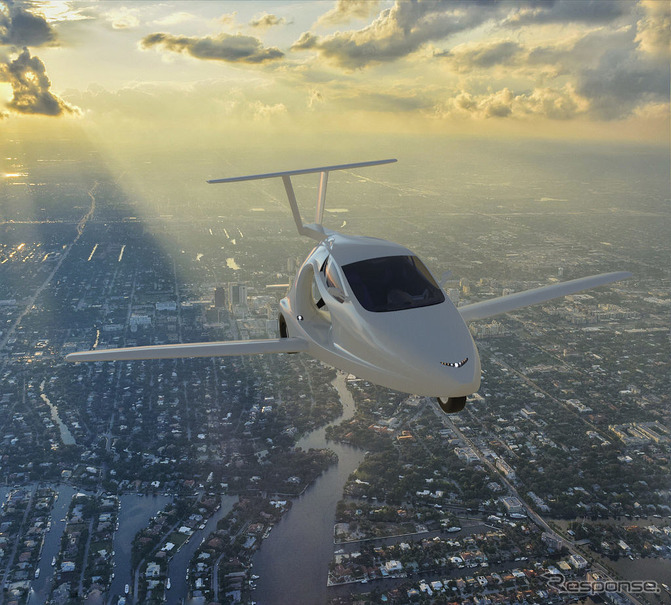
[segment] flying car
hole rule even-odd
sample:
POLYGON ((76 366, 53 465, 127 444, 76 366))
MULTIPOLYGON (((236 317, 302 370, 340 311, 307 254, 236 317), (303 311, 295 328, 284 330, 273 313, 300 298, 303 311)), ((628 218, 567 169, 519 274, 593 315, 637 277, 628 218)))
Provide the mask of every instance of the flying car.
POLYGON ((298 233, 316 240, 317 244, 300 267, 286 296, 279 304, 279 338, 274 339, 143 346, 71 353, 65 357, 72 362, 154 359, 304 352, 329 365, 379 385, 402 392, 436 398, 443 412, 452 413, 463 410, 467 397, 478 390, 482 378, 479 354, 467 323, 630 277, 629 272, 614 272, 585 277, 458 307, 454 305, 425 264, 409 249, 396 243, 371 237, 347 235, 325 228, 323 222, 328 174, 333 171, 354 169, 392 163, 395 159, 381 160, 212 180, 208 183, 228 183, 274 178, 282 179, 298 233), (290 177, 311 173, 320 173, 315 223, 304 224, 290 177))

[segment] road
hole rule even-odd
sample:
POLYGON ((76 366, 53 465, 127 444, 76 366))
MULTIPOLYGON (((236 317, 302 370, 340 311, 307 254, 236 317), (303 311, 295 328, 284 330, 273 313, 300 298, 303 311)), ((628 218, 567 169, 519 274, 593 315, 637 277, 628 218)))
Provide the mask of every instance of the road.
MULTIPOLYGON (((42 284, 38 288, 29 299, 23 310, 12 324, 7 330, 0 342, 0 351, 2 351, 24 318, 33 308, 38 298, 49 285, 74 246, 80 238, 84 230, 87 223, 93 215, 95 211, 96 201, 94 192, 98 185, 96 181, 88 194, 91 199, 91 204, 88 210, 80 220, 77 225, 77 235, 60 256, 53 269, 42 284)), ((2 365, 0 371, 3 371, 9 359, 6 359, 2 365)))
MULTIPOLYGON (((481 463, 485 465, 495 477, 503 483, 507 489, 509 494, 517 498, 523 506, 528 517, 544 530, 549 535, 565 544, 570 554, 579 555, 588 560, 592 569, 606 577, 612 577, 612 573, 607 572, 605 568, 599 563, 590 558, 588 554, 583 552, 578 552, 578 547, 573 541, 558 533, 545 521, 543 517, 530 507, 514 486, 492 462, 483 455, 478 446, 459 429, 449 416, 442 413, 436 406, 432 405, 433 411, 445 426, 449 428, 467 445, 475 452, 481 463)), ((630 594, 622 592, 636 605, 643 605, 643 603, 630 594)))

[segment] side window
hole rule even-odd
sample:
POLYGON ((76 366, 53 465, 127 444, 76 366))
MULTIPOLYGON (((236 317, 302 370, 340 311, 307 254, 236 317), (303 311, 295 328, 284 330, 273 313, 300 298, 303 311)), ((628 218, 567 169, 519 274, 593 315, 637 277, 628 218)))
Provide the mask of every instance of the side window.
POLYGON ((326 261, 322 267, 325 275, 325 280, 327 287, 334 287, 344 293, 344 289, 336 268, 330 257, 326 261))
POLYGON ((317 275, 313 275, 311 291, 313 304, 318 308, 316 309, 322 309, 325 305, 325 303, 321 296, 317 282, 317 275))

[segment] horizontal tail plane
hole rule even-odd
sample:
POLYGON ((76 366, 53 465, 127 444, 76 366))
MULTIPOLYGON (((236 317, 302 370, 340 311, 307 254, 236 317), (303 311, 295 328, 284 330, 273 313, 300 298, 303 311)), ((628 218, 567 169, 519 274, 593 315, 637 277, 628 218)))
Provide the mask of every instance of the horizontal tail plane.
POLYGON ((208 180, 207 182, 211 184, 238 182, 244 181, 265 179, 270 178, 301 175, 315 173, 320 173, 373 166, 391 163, 396 163, 396 159, 381 160, 361 162, 302 169, 243 176, 208 180))
POLYGON ((230 183, 273 178, 281 178, 283 182, 294 220, 299 234, 309 237, 318 241, 322 241, 331 233, 322 226, 328 177, 329 172, 341 170, 360 168, 395 163, 397 159, 386 159, 381 160, 336 165, 269 173, 208 180, 210 184, 230 183), (321 173, 316 208, 315 222, 311 224, 304 224, 300 212, 291 180, 291 176, 305 175, 306 174, 321 173))

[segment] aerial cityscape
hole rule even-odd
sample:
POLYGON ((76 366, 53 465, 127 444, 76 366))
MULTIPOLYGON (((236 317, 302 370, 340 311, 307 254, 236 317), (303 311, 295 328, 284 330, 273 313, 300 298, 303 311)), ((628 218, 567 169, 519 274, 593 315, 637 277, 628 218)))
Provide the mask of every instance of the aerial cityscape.
MULTIPOLYGON (((144 3, 135 9, 104 2, 1 2, 0 20, 0 232, 0 604, 258 603, 274 604, 455 603, 671 603, 671 342, 671 243, 667 49, 660 54, 654 19, 670 18, 667 3, 597 2, 583 15, 568 1, 528 10, 523 1, 489 9, 448 3, 339 2, 292 5, 264 3, 144 3), (431 398, 391 391, 300 354, 72 364, 64 356, 77 350, 278 337, 278 305, 314 243, 298 236, 279 181, 213 186, 206 179, 394 157, 399 163, 367 170, 332 173, 324 224, 340 232, 388 239, 413 249, 437 278, 449 271, 442 288, 456 306, 599 273, 628 270, 632 278, 469 324, 480 351, 483 381, 462 412, 446 416, 431 398), (615 75, 599 89, 590 67, 567 84, 551 110, 529 109, 542 87, 525 93, 543 52, 543 91, 558 90, 596 39, 614 52, 600 56, 601 65, 630 50, 621 72, 666 67, 636 84, 642 96, 620 93, 615 75), (435 94, 428 55, 451 66, 475 109, 471 118, 424 103, 435 94), (203 40, 225 47, 234 38, 249 54, 241 66, 227 53, 205 59, 203 40), (383 25, 394 19, 418 24, 404 33, 407 48, 386 39, 383 25), (515 71, 517 96, 508 103, 498 88, 503 65, 515 71), (108 75, 97 74, 85 50, 97 48, 108 75), (516 48, 502 46, 508 28, 520 35, 516 48), (121 68, 103 50, 115 41, 121 68), (549 73, 550 50, 565 70, 549 73), (313 102, 297 111, 298 88, 313 102), (496 88, 476 91, 478 73, 496 88), (366 74, 378 77, 379 91, 367 88, 366 74), (18 66, 31 63, 29 77, 19 78, 18 66), (424 86, 426 98, 409 94, 414 85, 424 86), (205 35, 205 25, 228 33, 205 35)), ((303 213, 313 212, 319 178, 310 174, 293 180, 303 213)))

